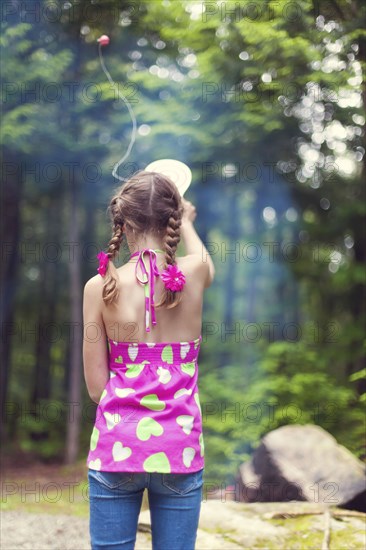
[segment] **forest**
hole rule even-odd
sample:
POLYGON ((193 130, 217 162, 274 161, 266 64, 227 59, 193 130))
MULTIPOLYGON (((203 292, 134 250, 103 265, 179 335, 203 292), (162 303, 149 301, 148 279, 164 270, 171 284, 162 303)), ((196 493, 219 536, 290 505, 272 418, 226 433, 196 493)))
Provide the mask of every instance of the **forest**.
MULTIPOLYGON (((197 206, 196 230, 212 256, 217 276, 205 295, 199 387, 203 419, 207 478, 232 480, 240 464, 249 458, 265 433, 287 424, 318 424, 361 460, 365 460, 366 344, 365 333, 365 210, 366 6, 362 0, 316 0, 241 2, 85 0, 26 2, 14 0, 2 3, 1 64, 2 71, 1 312, 1 432, 7 454, 58 464, 85 463, 96 407, 88 396, 83 375, 82 348, 83 333, 82 302, 84 283, 97 273, 96 253, 106 247, 111 230, 106 208, 118 182, 112 175, 113 167, 126 151, 132 132, 131 117, 118 91, 128 99, 138 122, 136 140, 128 158, 117 170, 125 178, 160 157, 184 161, 192 170, 193 182, 185 197, 197 206), (105 63, 116 84, 112 86, 101 69, 97 39, 106 33, 111 39, 103 51, 105 63)), ((119 254, 118 266, 127 261, 128 249, 119 254)))

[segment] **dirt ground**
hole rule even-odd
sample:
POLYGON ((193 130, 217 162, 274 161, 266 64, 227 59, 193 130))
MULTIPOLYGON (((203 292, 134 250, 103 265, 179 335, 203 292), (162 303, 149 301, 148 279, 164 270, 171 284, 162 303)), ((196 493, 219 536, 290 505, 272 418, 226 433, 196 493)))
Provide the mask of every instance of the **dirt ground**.
MULTIPOLYGON (((269 548, 284 549, 321 548, 322 534, 321 516, 307 516, 313 518, 302 530, 296 529, 292 519, 287 519, 288 525, 284 526, 271 523, 262 519, 251 510, 244 510, 242 505, 232 502, 208 501, 202 503, 202 508, 196 546, 196 550, 212 550, 269 548)), ((90 550, 88 526, 88 519, 64 514, 51 515, 46 513, 38 514, 15 510, 2 512, 1 525, 1 549, 8 550, 28 549, 33 550, 90 550)), ((365 531, 365 519, 353 518, 344 525, 337 525, 337 520, 332 519, 332 529, 337 536, 328 548, 335 550, 354 549, 364 549, 366 544, 365 531), (341 528, 343 532, 341 539, 338 532, 341 528)), ((138 530, 135 550, 152 550, 150 532, 142 532, 138 530)), ((148 511, 141 513, 140 527, 147 531, 148 511)), ((278 510, 283 503, 272 503, 272 509, 278 510)))
MULTIPOLYGON (((21 469, 8 465, 2 483, 0 546, 2 550, 85 550, 90 550, 88 504, 84 491, 86 487, 84 464, 69 469, 56 466, 30 465, 21 469), (68 488, 68 493, 57 492, 63 485, 68 488), (69 487, 75 488, 71 501, 69 487)), ((266 549, 287 550, 322 548, 325 536, 326 517, 324 505, 295 501, 284 503, 264 503, 248 504, 225 500, 225 496, 213 499, 206 498, 204 490, 196 546, 196 550, 266 549), (281 514, 273 518, 274 513, 281 514)), ((331 506, 328 522, 329 532, 329 550, 365 549, 366 545, 365 527, 366 523, 366 514, 344 515, 350 512, 331 506)), ((146 493, 140 515, 135 550, 152 550, 149 507, 146 493)))

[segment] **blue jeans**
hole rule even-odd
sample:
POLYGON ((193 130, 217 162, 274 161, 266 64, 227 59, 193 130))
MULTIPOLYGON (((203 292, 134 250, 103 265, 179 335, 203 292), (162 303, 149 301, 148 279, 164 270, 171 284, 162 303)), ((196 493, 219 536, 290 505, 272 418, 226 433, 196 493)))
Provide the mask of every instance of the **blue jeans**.
POLYGON ((89 526, 92 550, 134 550, 136 540, 138 520, 141 507, 144 489, 147 488, 151 520, 152 540, 152 550, 194 550, 197 534, 203 489, 203 469, 198 471, 184 474, 159 473, 107 472, 93 470, 89 468, 88 473, 90 512, 90 521, 89 526))

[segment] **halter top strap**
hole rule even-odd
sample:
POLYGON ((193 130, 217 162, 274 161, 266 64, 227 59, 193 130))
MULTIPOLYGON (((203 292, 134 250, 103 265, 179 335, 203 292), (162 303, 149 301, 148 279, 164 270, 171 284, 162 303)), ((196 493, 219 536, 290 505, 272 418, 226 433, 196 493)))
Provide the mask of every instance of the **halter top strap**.
POLYGON ((164 251, 159 249, 152 249, 146 248, 136 252, 129 257, 131 258, 138 256, 136 264, 135 272, 137 280, 144 286, 145 296, 145 328, 146 332, 150 332, 150 309, 151 311, 151 324, 156 325, 154 298, 155 277, 160 275, 156 262, 156 252, 164 253, 164 251), (146 268, 144 255, 149 255, 149 270, 146 268), (139 277, 138 270, 140 266, 142 273, 142 278, 139 277))

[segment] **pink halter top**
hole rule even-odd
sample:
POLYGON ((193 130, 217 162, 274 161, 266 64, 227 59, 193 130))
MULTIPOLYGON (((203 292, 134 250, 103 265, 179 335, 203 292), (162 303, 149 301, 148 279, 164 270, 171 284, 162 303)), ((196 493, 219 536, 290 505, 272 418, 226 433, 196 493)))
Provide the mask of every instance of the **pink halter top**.
MULTIPOLYGON (((119 342, 108 338, 108 360, 110 376, 101 394, 96 412, 96 417, 90 439, 90 447, 86 464, 90 469, 110 472, 137 472, 171 474, 189 473, 203 469, 205 464, 202 418, 198 384, 198 358, 202 337, 193 340, 170 342, 119 342)), ((137 256, 136 275, 140 283, 145 285, 146 331, 150 332, 150 309, 152 324, 156 324, 154 308, 154 277, 160 275, 156 263, 156 253, 161 250, 144 249, 130 256, 137 256), (148 270, 145 262, 145 255, 149 255, 148 270), (140 267, 142 272, 142 278, 137 274, 140 267)))

